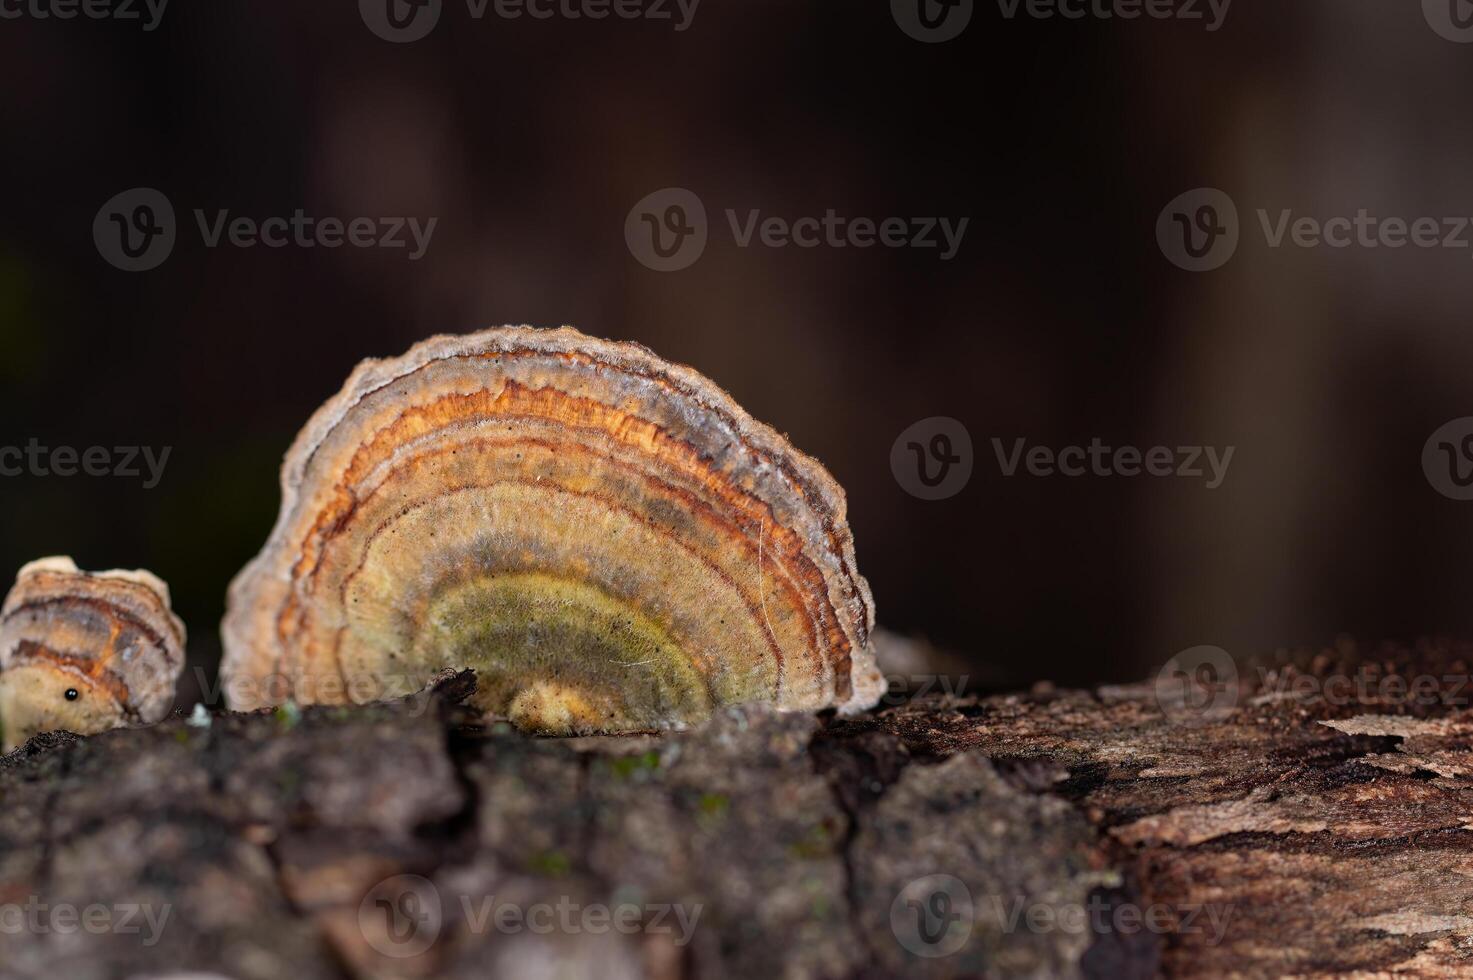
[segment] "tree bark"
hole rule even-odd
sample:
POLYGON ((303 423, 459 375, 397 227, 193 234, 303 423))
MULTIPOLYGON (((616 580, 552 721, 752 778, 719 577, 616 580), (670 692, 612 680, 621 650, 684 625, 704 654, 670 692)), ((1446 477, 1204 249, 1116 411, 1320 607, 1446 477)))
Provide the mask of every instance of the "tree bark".
POLYGON ((216 716, 94 736, 45 735, 0 761, 0 976, 9 977, 153 977, 186 970, 237 978, 448 977, 1045 977, 1473 975, 1473 726, 1460 651, 1430 644, 1416 650, 1324 651, 1247 667, 1229 707, 1198 714, 1148 685, 987 697, 922 694, 853 719, 777 714, 759 707, 727 710, 699 732, 550 741, 473 723, 460 705, 475 683, 464 673, 402 703, 216 716))

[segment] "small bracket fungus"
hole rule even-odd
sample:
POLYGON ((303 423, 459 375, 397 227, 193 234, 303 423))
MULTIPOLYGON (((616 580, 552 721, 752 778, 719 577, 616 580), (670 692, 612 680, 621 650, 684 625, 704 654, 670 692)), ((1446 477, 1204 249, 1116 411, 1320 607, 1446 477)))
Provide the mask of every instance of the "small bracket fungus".
POLYGON ((160 721, 172 706, 176 681, 184 667, 185 625, 171 612, 168 585, 146 571, 81 572, 70 558, 60 557, 34 562, 22 568, 0 612, 0 723, 7 752, 41 731, 66 730, 88 735, 116 727, 160 721))
POLYGON ((822 466, 750 416, 709 379, 632 344, 601 341, 569 329, 504 328, 425 341, 398 359, 361 363, 340 393, 317 412, 285 458, 280 518, 264 550, 233 582, 223 629, 225 687, 236 708, 257 708, 290 699, 302 704, 360 702, 418 690, 444 667, 476 670, 479 709, 530 730, 552 733, 629 731, 685 726, 727 704, 762 701, 793 710, 860 710, 876 703, 883 686, 869 643, 874 614, 868 585, 857 571, 843 492, 822 466))

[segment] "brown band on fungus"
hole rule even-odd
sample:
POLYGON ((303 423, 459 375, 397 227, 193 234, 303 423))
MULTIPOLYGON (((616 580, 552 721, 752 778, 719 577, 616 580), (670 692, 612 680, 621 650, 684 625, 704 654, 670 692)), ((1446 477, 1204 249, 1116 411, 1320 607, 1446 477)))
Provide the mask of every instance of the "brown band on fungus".
POLYGON ((139 714, 133 706, 132 693, 124 680, 105 668, 103 664, 86 652, 57 650, 35 641, 21 640, 16 645, 11 666, 27 662, 43 661, 61 670, 75 674, 106 690, 127 714, 135 717, 139 714))
MULTIPOLYGON (((140 615, 103 599, 75 594, 65 594, 27 599, 7 609, 0 619, 0 623, 8 623, 29 612, 33 613, 45 610, 57 610, 64 616, 68 607, 82 607, 115 624, 122 624, 135 631, 151 645, 165 651, 182 648, 179 636, 172 631, 168 637, 140 615)), ((106 665, 117 653, 116 642, 119 632, 114 631, 109 642, 95 657, 100 665, 106 665)))

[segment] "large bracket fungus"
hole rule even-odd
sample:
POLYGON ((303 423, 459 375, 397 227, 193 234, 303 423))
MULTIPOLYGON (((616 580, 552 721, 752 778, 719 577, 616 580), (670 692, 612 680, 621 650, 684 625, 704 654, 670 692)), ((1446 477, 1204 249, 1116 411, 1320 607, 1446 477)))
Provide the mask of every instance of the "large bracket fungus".
POLYGON ((843 492, 822 466, 750 416, 709 379, 635 345, 596 340, 570 329, 503 328, 426 340, 398 359, 361 363, 341 392, 314 415, 285 458, 280 517, 264 550, 233 582, 223 631, 225 688, 238 708, 262 707, 289 698, 301 703, 346 703, 386 697, 419 687, 444 668, 473 668, 479 677, 478 708, 530 730, 554 733, 643 730, 697 723, 721 705, 760 701, 795 710, 859 710, 875 704, 883 685, 869 644, 874 612, 867 584, 857 571, 843 492))

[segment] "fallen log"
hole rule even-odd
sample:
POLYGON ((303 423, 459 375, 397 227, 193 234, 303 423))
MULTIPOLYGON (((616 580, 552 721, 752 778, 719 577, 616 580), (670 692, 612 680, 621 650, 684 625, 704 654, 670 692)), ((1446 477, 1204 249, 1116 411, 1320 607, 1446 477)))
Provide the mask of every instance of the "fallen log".
POLYGON ((1467 710, 1465 650, 1428 643, 1416 649, 1316 651, 1245 667, 1227 705, 1193 715, 1155 684, 984 697, 927 693, 850 719, 731 708, 697 732, 612 738, 535 739, 502 726, 476 727, 460 704, 475 687, 472 674, 450 676, 414 699, 366 706, 205 715, 96 736, 42 735, 0 761, 0 977, 159 977, 182 971, 237 978, 448 977, 1048 977, 1473 975, 1473 717, 1467 710))

